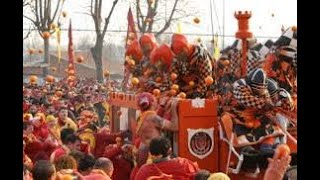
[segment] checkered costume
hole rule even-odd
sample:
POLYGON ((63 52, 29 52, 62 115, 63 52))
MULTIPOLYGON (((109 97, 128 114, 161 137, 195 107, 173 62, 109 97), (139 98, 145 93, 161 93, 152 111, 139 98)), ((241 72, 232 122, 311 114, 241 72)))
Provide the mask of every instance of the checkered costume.
POLYGON ((204 96, 206 92, 207 88, 205 82, 205 78, 208 76, 212 76, 212 58, 210 54, 206 48, 201 44, 197 45, 194 45, 194 51, 190 57, 187 62, 180 61, 176 59, 173 60, 172 66, 171 73, 176 73, 178 78, 171 83, 178 84, 178 82, 180 82, 179 86, 181 87, 185 86, 189 86, 188 82, 187 82, 182 79, 186 76, 194 76, 193 82, 194 80, 195 84, 195 85, 192 91, 195 92, 202 94, 204 96))
POLYGON ((252 90, 249 85, 248 86, 244 79, 239 79, 233 83, 233 94, 234 98, 238 101, 239 104, 244 106, 247 107, 262 109, 263 109, 266 103, 266 101, 265 99, 260 97, 254 96, 252 90))
MULTIPOLYGON (((259 68, 261 68, 264 61, 264 57, 269 53, 273 44, 274 43, 270 40, 263 44, 257 44, 249 48, 249 51, 247 55, 247 74, 248 74, 253 70, 259 68)), ((236 73, 237 69, 239 69, 241 64, 241 60, 242 56, 241 57, 242 41, 238 38, 233 44, 232 46, 226 48, 226 50, 222 51, 224 55, 225 54, 226 54, 231 63, 230 68, 231 66, 231 73, 234 74, 236 73)))
MULTIPOLYGON (((284 46, 290 46, 296 49, 297 49, 297 30, 293 30, 293 28, 291 27, 289 28, 288 28, 274 44, 275 48, 278 48, 284 46)), ((295 58, 293 58, 292 64, 296 71, 297 67, 297 53, 294 54, 295 58)))
POLYGON ((274 45, 278 47, 283 46, 291 46, 297 48, 297 30, 293 30, 293 28, 291 27, 287 29, 274 44, 274 45))

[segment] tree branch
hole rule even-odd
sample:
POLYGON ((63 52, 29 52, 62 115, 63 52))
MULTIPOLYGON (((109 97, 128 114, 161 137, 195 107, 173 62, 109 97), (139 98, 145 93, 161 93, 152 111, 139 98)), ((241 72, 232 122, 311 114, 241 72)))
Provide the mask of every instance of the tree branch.
POLYGON ((141 19, 142 22, 140 22, 140 17, 141 13, 140 4, 140 0, 136 0, 137 4, 136 2, 136 14, 138 27, 140 32, 142 31, 142 25, 141 24, 143 21, 143 19, 141 19))
MULTIPOLYGON (((56 17, 59 7, 61 1, 59 0, 58 0, 56 8, 52 18, 52 21, 49 22, 51 25, 56 17)), ((63 5, 64 4, 60 5, 63 6, 63 5)), ((63 3, 65 2, 64 0, 63 3)))
POLYGON ((48 29, 50 29, 51 19, 51 0, 48 0, 48 4, 47 8, 48 6, 47 17, 47 25, 48 29))
POLYGON ((35 22, 32 18, 31 18, 25 15, 22 16, 29 20, 33 23, 34 23, 35 26, 37 26, 36 20, 35 22))
POLYGON ((94 15, 93 8, 93 0, 91 0, 90 12, 92 16, 94 15))
POLYGON ((28 38, 31 33, 31 29, 30 27, 26 35, 23 39, 24 40, 28 38))
MULTIPOLYGON (((38 0, 36 0, 35 3, 35 10, 36 22, 39 23, 38 27, 39 25, 40 27, 39 13, 38 10, 38 0)), ((37 25, 35 26, 37 27, 37 25)))
POLYGON ((39 0, 40 4, 39 9, 40 9, 39 20, 40 20, 39 27, 43 28, 42 27, 44 23, 43 21, 44 17, 43 19, 42 9, 43 5, 42 7, 42 1, 44 0, 39 0))
POLYGON ((174 12, 175 12, 178 0, 175 0, 175 2, 172 10, 168 20, 165 24, 163 28, 158 32, 155 34, 156 37, 160 35, 161 34, 170 27, 170 23, 172 19, 174 12))
POLYGON ((105 23, 104 28, 102 33, 102 37, 104 37, 105 34, 110 20, 110 18, 114 10, 116 3, 117 5, 118 0, 114 0, 113 4, 108 16, 105 20, 105 23))

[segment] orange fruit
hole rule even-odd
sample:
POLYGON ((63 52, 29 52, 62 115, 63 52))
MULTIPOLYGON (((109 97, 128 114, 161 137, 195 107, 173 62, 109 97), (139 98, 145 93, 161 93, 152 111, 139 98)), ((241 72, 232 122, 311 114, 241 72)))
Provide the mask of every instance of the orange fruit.
POLYGON ((294 31, 297 31, 297 27, 296 26, 292 26, 291 30, 292 28, 292 31, 296 32, 294 31))
POLYGON ((179 90, 179 86, 177 84, 173 84, 171 87, 171 89, 173 89, 177 91, 179 90))
POLYGON ((190 81, 189 84, 189 86, 193 87, 195 85, 194 81, 190 81))
POLYGON ((213 84, 214 81, 212 77, 211 76, 207 76, 205 79, 205 82, 208 87, 210 85, 213 84))
POLYGON ((46 39, 50 37, 50 33, 47 31, 46 31, 42 33, 42 37, 46 39))
POLYGON ((43 52, 42 48, 41 50, 40 48, 38 51, 39 54, 42 54, 43 52))
POLYGON ((76 60, 78 63, 82 63, 84 60, 85 59, 81 56, 78 56, 76 60))
POLYGON ((171 73, 170 77, 171 75, 171 80, 173 81, 177 79, 177 74, 175 73, 171 73))
POLYGON ((178 96, 179 98, 184 99, 186 98, 186 93, 182 92, 180 92, 178 96))
POLYGON ((133 66, 135 65, 135 61, 132 59, 128 59, 130 60, 127 60, 128 65, 133 66))
POLYGON ((132 84, 134 85, 138 85, 139 83, 139 79, 135 77, 134 76, 131 80, 132 84))
POLYGON ((226 66, 230 65, 230 61, 229 60, 226 60, 222 61, 222 63, 225 67, 226 66))
POLYGON ((64 10, 62 13, 63 18, 64 17, 68 16, 67 15, 67 14, 64 10))
POLYGON ((107 70, 105 70, 104 75, 106 77, 108 77, 110 74, 111 73, 107 70))
POLYGON ((53 22, 50 26, 50 29, 55 29, 56 28, 56 24, 54 23, 53 22))
POLYGON ((31 75, 30 77, 29 75, 29 79, 30 83, 36 83, 36 82, 38 78, 38 77, 34 75, 31 75))
POLYGON ((155 89, 153 90, 153 94, 155 97, 159 97, 161 93, 159 89, 155 89))
POLYGON ((56 91, 55 95, 58 97, 62 97, 63 93, 62 91, 56 91))
POLYGON ((46 77, 46 81, 52 83, 50 82, 54 82, 54 77, 50 75, 47 75, 46 77))
POLYGON ((28 52, 30 55, 34 54, 35 50, 32 48, 31 47, 28 51, 28 52))
POLYGON ((200 23, 200 19, 197 17, 196 16, 193 20, 193 21, 195 24, 199 24, 200 23))

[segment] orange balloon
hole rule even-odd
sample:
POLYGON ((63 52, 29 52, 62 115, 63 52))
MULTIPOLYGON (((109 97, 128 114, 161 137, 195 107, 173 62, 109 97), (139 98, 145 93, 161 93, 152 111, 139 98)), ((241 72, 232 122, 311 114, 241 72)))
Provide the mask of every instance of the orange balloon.
POLYGON ((193 20, 193 21, 195 24, 199 24, 200 23, 200 19, 197 17, 196 16, 193 20))
POLYGON ((205 82, 208 87, 210 85, 213 84, 214 81, 212 77, 211 76, 207 76, 205 79, 205 82))
POLYGON ((179 98, 184 99, 186 98, 186 93, 182 92, 180 92, 178 96, 179 98))
POLYGON ((135 77, 134 76, 131 80, 132 84, 134 85, 138 85, 139 83, 139 79, 135 77))
POLYGON ((281 159, 283 157, 290 155, 291 151, 288 145, 284 144, 279 144, 281 145, 278 145, 277 149, 276 147, 275 155, 274 155, 276 159, 281 159))
POLYGON ((46 32, 43 32, 42 36, 43 38, 48 39, 50 37, 50 33, 48 31, 44 31, 46 32))
POLYGON ((177 84, 173 84, 171 87, 171 89, 178 91, 179 90, 179 86, 177 84))
POLYGON ((189 86, 193 87, 195 85, 194 81, 190 81, 189 84, 189 86))
POLYGON ((172 81, 177 79, 177 74, 175 73, 171 73, 171 79, 172 81))
POLYGON ((161 93, 162 92, 158 89, 154 89, 153 91, 153 95, 156 97, 159 97, 161 93))

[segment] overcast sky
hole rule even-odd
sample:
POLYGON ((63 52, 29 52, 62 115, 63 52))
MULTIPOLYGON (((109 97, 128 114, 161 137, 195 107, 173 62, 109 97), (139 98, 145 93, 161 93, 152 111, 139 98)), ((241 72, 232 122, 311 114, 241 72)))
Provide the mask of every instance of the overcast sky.
MULTIPOLYGON (((181 20, 184 22, 188 22, 190 24, 182 23, 182 32, 203 35, 207 35, 212 33, 211 26, 213 25, 214 32, 222 35, 224 30, 225 35, 229 35, 233 36, 237 30, 237 22, 234 16, 234 11, 245 10, 252 11, 252 16, 250 20, 250 28, 254 35, 258 37, 278 37, 282 34, 280 30, 282 25, 286 28, 290 26, 297 25, 297 0, 189 0, 183 0, 187 2, 185 8, 194 9, 201 13, 197 15, 201 20, 200 24, 196 24, 192 23, 193 16, 181 20), (210 1, 212 4, 212 13, 210 10, 210 1), (225 12, 223 12, 223 1, 225 8, 225 12), (211 21, 211 12, 212 14, 213 23, 211 21), (226 28, 222 28, 224 24, 226 28)), ((72 20, 73 29, 94 29, 92 18, 81 13, 85 11, 85 6, 89 4, 90 0, 66 0, 64 10, 68 13, 68 17, 64 21, 64 27, 67 27, 69 18, 73 19, 72 20)), ((115 9, 115 13, 113 14, 108 30, 119 30, 126 31, 127 24, 127 20, 126 18, 129 5, 133 6, 134 0, 119 0, 119 2, 115 9)), ((109 41, 115 43, 122 44, 125 33, 111 33, 105 37, 105 41, 109 41)), ((103 16, 105 16, 111 7, 113 0, 104 0, 103 16)), ((75 41, 86 34, 90 34, 90 32, 84 32, 76 33, 75 31, 74 35, 75 41)), ((177 28, 177 23, 171 25, 170 29, 166 32, 175 32, 177 28)), ((62 33, 62 43, 67 43, 67 33, 62 33)), ((167 0, 167 13, 171 12, 169 9, 173 0, 167 0)), ((234 40, 234 37, 226 38, 226 46, 234 40)), ((24 28, 27 28, 25 21, 24 23, 24 28)), ((263 41, 267 38, 259 38, 263 41)), ((163 10, 162 13, 166 11, 163 10)))

